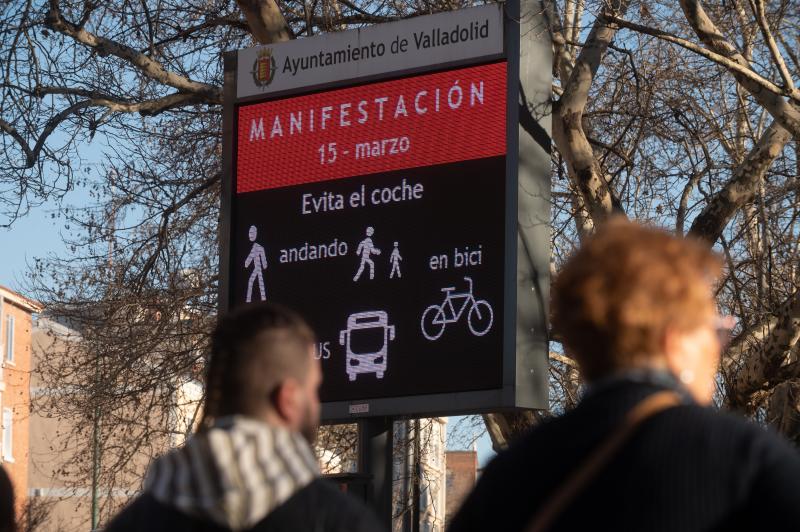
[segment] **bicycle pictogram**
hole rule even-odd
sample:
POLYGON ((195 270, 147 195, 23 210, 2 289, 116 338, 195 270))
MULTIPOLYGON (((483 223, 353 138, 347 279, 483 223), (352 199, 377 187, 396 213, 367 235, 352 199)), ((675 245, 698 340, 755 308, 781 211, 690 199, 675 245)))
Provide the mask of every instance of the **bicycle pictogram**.
POLYGON ((473 294, 473 280, 469 277, 463 277, 468 284, 468 290, 461 292, 455 292, 455 287, 448 287, 441 289, 445 294, 445 300, 439 305, 431 305, 423 312, 421 322, 421 329, 424 336, 430 341, 434 341, 441 337, 447 324, 457 323, 467 310, 467 324, 472 334, 476 336, 483 336, 491 329, 493 322, 493 310, 488 301, 482 299, 476 300, 473 294))

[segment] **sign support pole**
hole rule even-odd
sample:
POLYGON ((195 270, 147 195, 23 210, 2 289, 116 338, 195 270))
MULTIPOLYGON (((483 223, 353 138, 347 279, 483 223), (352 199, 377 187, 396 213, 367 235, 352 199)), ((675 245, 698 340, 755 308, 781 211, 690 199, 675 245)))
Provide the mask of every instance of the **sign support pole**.
POLYGON ((367 500, 368 504, 376 513, 380 521, 386 526, 387 530, 391 530, 392 520, 393 441, 393 417, 376 417, 363 419, 358 422, 358 464, 359 472, 367 476, 368 481, 367 500))
POLYGON ((421 502, 420 489, 422 479, 421 479, 423 471, 421 465, 421 433, 420 429, 421 425, 420 419, 414 419, 413 464, 413 487, 412 494, 413 502, 412 523, 411 532, 420 532, 421 513, 420 502, 421 502))

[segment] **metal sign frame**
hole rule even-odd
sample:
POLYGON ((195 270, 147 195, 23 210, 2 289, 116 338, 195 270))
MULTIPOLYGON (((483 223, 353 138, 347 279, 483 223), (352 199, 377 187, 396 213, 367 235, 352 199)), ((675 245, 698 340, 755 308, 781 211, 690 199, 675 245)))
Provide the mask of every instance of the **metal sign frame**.
POLYGON ((219 305, 220 313, 227 312, 230 299, 229 289, 233 187, 238 105, 356 85, 380 79, 388 79, 505 59, 507 63, 507 123, 504 295, 502 386, 497 389, 322 403, 322 418, 327 423, 352 421, 359 418, 395 416, 428 416, 491 412, 520 408, 543 409, 548 408, 548 350, 547 323, 549 292, 550 224, 550 115, 552 49, 545 21, 537 2, 515 0, 496 6, 503 11, 504 50, 502 54, 468 59, 269 93, 265 96, 237 97, 237 51, 224 54, 223 159, 220 224, 219 305))

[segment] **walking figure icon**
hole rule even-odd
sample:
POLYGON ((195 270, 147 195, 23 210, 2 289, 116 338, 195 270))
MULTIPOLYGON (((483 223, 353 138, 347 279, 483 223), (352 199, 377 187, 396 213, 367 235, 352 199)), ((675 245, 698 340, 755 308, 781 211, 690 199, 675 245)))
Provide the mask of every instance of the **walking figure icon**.
POLYGON ((403 259, 399 252, 398 242, 394 242, 394 248, 390 256, 391 269, 389 278, 392 279, 395 275, 399 278, 403 277, 401 276, 400 263, 403 259))
POLYGON ((249 303, 252 301, 252 291, 254 283, 257 279, 260 293, 260 300, 265 302, 266 298, 263 276, 263 270, 267 268, 267 261, 264 248, 259 244, 255 242, 257 235, 257 229, 254 225, 249 228, 248 236, 253 245, 250 252, 245 261, 244 265, 245 269, 249 268, 252 263, 253 269, 248 282, 248 287, 246 297, 246 302, 249 303))
POLYGON ((356 253, 361 259, 359 267, 353 279, 356 283, 360 278, 366 266, 369 266, 369 278, 374 280, 374 262, 371 257, 373 255, 380 255, 381 251, 375 247, 371 237, 374 233, 373 227, 367 227, 366 232, 366 237, 359 244, 357 248, 356 253))

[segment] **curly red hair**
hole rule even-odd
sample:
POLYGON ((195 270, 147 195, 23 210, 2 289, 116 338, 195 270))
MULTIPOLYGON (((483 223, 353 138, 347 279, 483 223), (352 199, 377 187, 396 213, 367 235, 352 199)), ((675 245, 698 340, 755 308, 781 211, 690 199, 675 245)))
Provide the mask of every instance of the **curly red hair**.
POLYGON ((710 284, 720 273, 722 264, 718 256, 699 240, 677 237, 663 230, 643 226, 620 217, 607 222, 567 261, 553 285, 552 318, 554 332, 562 336, 565 348, 578 362, 586 379, 593 380, 615 371, 639 365, 647 359, 658 356, 667 327, 688 331, 697 326, 715 307, 709 290, 710 284))

